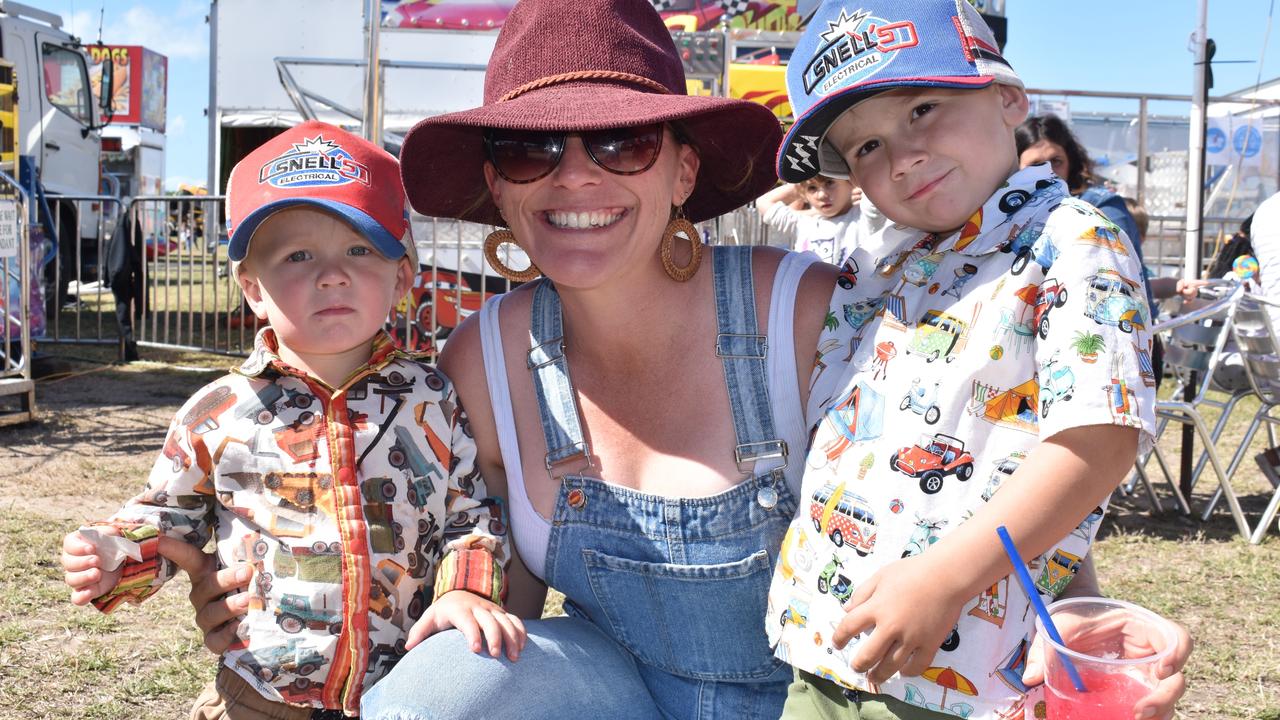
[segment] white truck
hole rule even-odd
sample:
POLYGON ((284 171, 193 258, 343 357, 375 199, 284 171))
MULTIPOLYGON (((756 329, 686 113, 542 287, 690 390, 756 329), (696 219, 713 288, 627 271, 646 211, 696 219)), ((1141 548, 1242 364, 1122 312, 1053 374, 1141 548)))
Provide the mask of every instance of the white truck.
MULTIPOLYGON (((60 281, 59 302, 68 282, 76 278, 76 236, 80 239, 81 278, 88 281, 97 277, 101 205, 95 202, 77 202, 58 198, 99 195, 102 115, 90 81, 88 54, 78 39, 63 29, 60 15, 6 0, 0 0, 0 55, 15 66, 19 125, 15 141, 19 155, 30 158, 46 197, 51 223, 55 223, 64 239, 59 248, 63 266, 60 281)), ((106 70, 102 79, 102 96, 110 98, 112 85, 111 70, 106 70)))

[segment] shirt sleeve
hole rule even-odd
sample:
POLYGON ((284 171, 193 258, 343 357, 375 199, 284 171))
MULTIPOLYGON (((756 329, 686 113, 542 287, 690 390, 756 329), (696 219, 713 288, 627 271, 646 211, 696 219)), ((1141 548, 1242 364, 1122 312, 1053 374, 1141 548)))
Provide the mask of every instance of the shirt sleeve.
POLYGON ((158 554, 159 537, 166 535, 202 549, 210 537, 216 500, 211 481, 211 457, 202 436, 180 421, 218 389, 206 390, 198 394, 181 409, 170 424, 163 449, 152 468, 146 487, 106 521, 93 524, 114 526, 123 536, 138 543, 142 560, 126 559, 121 567, 121 577, 115 587, 92 602, 102 612, 111 612, 123 602, 138 603, 152 595, 177 572, 176 565, 158 554))
POLYGON ((451 384, 447 391, 451 402, 441 403, 445 407, 453 407, 452 417, 448 418, 451 437, 443 555, 437 567, 434 588, 435 599, 452 590, 467 590, 500 604, 506 597, 505 568, 510 559, 504 503, 501 497, 490 495, 476 465, 476 447, 465 411, 457 401, 451 384))
POLYGON ((1075 200, 1068 200, 1051 215, 1033 253, 1042 258, 1053 258, 1036 293, 1038 332, 1036 347, 1039 391, 1040 437, 1046 439, 1069 428, 1092 425, 1116 425, 1140 429, 1140 453, 1150 448, 1154 437, 1155 381, 1151 357, 1152 342, 1150 313, 1146 301, 1146 279, 1131 241, 1092 206, 1075 200))
POLYGON ((762 218, 764 223, 774 229, 783 232, 795 232, 801 216, 799 212, 790 207, 785 203, 779 202, 772 205, 762 218))

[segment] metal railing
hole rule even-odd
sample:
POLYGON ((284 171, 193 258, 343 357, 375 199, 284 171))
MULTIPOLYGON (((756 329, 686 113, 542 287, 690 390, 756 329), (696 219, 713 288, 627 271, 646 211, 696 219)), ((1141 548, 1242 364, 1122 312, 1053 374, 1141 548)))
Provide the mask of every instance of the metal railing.
POLYGON ((36 410, 30 358, 31 352, 32 287, 37 287, 32 276, 32 252, 27 216, 28 200, 26 192, 9 174, 0 172, 0 276, 3 280, 3 289, 0 293, 0 354, 0 401, 17 400, 17 409, 10 409, 7 404, 0 410, 0 425, 29 421, 34 418, 36 410))

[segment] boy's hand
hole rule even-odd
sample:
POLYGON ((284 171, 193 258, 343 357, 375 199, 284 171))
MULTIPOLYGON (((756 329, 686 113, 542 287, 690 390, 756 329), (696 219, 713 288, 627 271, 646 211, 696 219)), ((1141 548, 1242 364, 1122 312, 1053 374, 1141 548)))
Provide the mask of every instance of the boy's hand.
MULTIPOLYGON (((71 589, 71 602, 76 605, 84 605, 114 588, 118 584, 122 571, 121 566, 108 572, 101 569, 103 561, 94 545, 86 540, 77 531, 68 534, 64 538, 61 556, 61 562, 64 569, 64 581, 71 589)), ((103 526, 100 531, 105 535, 119 535, 119 530, 109 526, 103 526)))
POLYGON ((878 571, 859 587, 844 606, 847 614, 836 627, 832 640, 837 648, 843 648, 853 637, 870 630, 871 636, 861 643, 851 662, 851 668, 867 674, 872 683, 882 683, 898 672, 905 676, 918 675, 931 665, 934 656, 955 625, 966 598, 956 597, 945 581, 946 573, 923 555, 896 561, 878 571))
POLYGON ((454 627, 461 631, 468 641, 473 652, 482 653, 482 637, 487 640, 489 654, 496 659, 505 646, 508 659, 516 661, 526 642, 526 632, 521 620, 490 600, 464 590, 453 590, 442 595, 427 609, 410 630, 407 639, 407 648, 411 649, 427 637, 449 627, 454 627))
MULTIPOLYGON (((1172 623, 1176 632, 1175 648, 1157 669, 1158 684, 1149 694, 1141 699, 1133 709, 1133 717, 1155 720, 1171 720, 1176 702, 1185 693, 1186 683, 1182 671, 1192 650, 1193 642, 1187 630, 1178 623, 1172 623)), ((1037 633, 1027 655, 1027 661, 1023 676, 1023 683, 1030 686, 1040 685, 1044 680, 1044 655, 1047 647, 1037 633)), ((1139 653, 1154 653, 1157 647, 1163 647, 1163 638, 1150 638, 1145 633, 1151 629, 1149 625, 1136 623, 1126 629, 1127 642, 1139 644, 1139 653)), ((1055 616, 1055 623, 1063 637, 1068 639, 1081 630, 1076 623, 1080 620, 1068 614, 1063 614, 1060 619, 1055 616)))
POLYGON ((236 640, 241 620, 247 610, 250 596, 246 589, 252 575, 252 567, 247 563, 239 563, 218 571, 216 557, 175 538, 161 536, 157 552, 188 573, 191 584, 189 599, 196 612, 196 623, 203 635, 205 646, 216 655, 224 654, 236 640))

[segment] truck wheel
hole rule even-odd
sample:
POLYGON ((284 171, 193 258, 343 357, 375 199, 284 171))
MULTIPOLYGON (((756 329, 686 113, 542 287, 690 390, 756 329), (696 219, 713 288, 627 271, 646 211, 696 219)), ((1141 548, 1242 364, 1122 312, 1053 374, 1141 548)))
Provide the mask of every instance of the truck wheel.
POLYGON ((415 552, 412 551, 408 553, 407 562, 408 568, 411 572, 417 569, 420 562, 419 555, 415 552))
POLYGON ((398 638, 393 645, 394 650, 397 655, 402 656, 407 653, 407 641, 403 638, 398 638))
POLYGON ((1011 272, 1015 275, 1021 274, 1028 262, 1030 254, 1026 249, 1018 252, 1011 266, 1011 272))
POLYGON ((379 615, 385 620, 390 620, 393 613, 392 609, 389 604, 383 606, 381 610, 379 611, 379 615))
POLYGON ((1068 295, 1067 289, 1062 289, 1055 300, 1054 305, 1055 307, 1060 308, 1066 303, 1068 295))
POLYGON ((940 416, 940 410, 935 406, 929 408, 926 412, 924 418, 927 424, 935 424, 938 420, 940 416))
POLYGON ((1130 320, 1126 319, 1121 319, 1118 324, 1119 328, 1122 332, 1128 333, 1132 333, 1133 329, 1133 324, 1130 320))
POLYGON ((830 536, 833 543, 838 547, 843 547, 844 541, 841 531, 837 528, 832 530, 830 536))
POLYGON ((388 455, 388 462, 394 467, 398 469, 403 469, 406 464, 406 454, 398 445, 391 448, 388 455))
POLYGON ((300 618, 290 614, 281 614, 277 620, 279 625, 286 633, 295 634, 300 632, 305 627, 300 618))
POLYGON ((869 555, 869 551, 868 551, 854 545, 855 552, 861 557, 865 557, 869 555))
POLYGON ((424 611, 424 605, 423 600, 420 594, 415 593, 410 601, 408 608, 408 616, 413 620, 420 618, 424 611))
POLYGON ((383 483, 380 489, 381 494, 386 501, 390 501, 394 499, 396 495, 396 485, 388 479, 387 481, 383 483))
POLYGON ((267 489, 276 490, 282 485, 282 480, 278 473, 269 473, 263 480, 263 484, 267 489))
POLYGON ((312 395, 300 394, 293 399, 294 406, 300 409, 305 409, 309 407, 313 401, 312 395))
POLYGON ((907 410, 910 406, 911 402, 910 395, 906 395, 902 400, 899 407, 900 410, 907 410))
POLYGON ((1046 310, 1046 314, 1041 319, 1038 329, 1039 336, 1042 340, 1047 338, 1049 330, 1049 318, 1046 310))
POLYGON ((328 550, 328 544, 322 541, 317 541, 312 544, 311 549, 314 554, 325 554, 328 550))
POLYGON ((333 554, 339 554, 341 551, 341 543, 338 541, 334 541, 329 544, 329 552, 333 554))
POLYGON ((967 481, 972 476, 973 470, 972 464, 965 464, 958 467, 956 471, 957 477, 962 481, 967 481))
POLYGON ((819 577, 817 584, 817 588, 820 593, 827 593, 829 588, 829 581, 824 577, 819 577))
POLYGON ((958 648, 960 641, 960 637, 958 632, 954 627, 940 647, 941 650, 949 652, 953 651, 958 648))
POLYGON ((895 471, 899 471, 897 465, 899 457, 899 454, 895 452, 892 455, 890 459, 890 464, 891 470, 895 471))
POLYGON ((298 490, 296 497, 296 501, 299 506, 314 506, 314 493, 308 489, 298 490))
POLYGON ((940 491, 943 485, 943 478, 938 472, 928 472, 921 479, 919 485, 921 489, 924 493, 932 495, 940 491))
POLYGON ((935 349, 930 356, 926 358, 926 362, 931 363, 937 360, 942 356, 940 350, 935 349))
POLYGON ((398 371, 393 371, 387 374, 387 380, 390 385, 397 386, 405 384, 406 379, 404 375, 398 371))
MULTIPOLYGON (((301 665, 295 670, 296 674, 305 676, 313 673, 319 668, 314 662, 308 662, 301 665)), ((305 681, 309 685, 310 681, 303 678, 299 678, 299 681, 305 681)))
POLYGON ((406 495, 408 501, 411 505, 418 506, 418 498, 416 489, 411 486, 407 488, 406 495))
POLYGON ((421 535, 429 535, 430 525, 425 518, 419 518, 417 522, 418 533, 421 535))
POLYGON ((822 531, 820 518, 814 518, 813 521, 816 531, 820 533, 822 531))
MULTIPOLYGON (((311 685, 310 679, 305 677, 299 677, 292 683, 292 687, 299 692, 307 690, 311 685)), ((314 667, 313 669, 309 672, 314 672, 314 667)), ((306 675, 311 673, 302 673, 306 675)), ((311 667, 309 665, 305 667, 311 667)))
POLYGON ((265 425, 270 423, 275 418, 275 414, 271 410, 264 408, 257 413, 256 422, 261 425, 265 425))
POLYGON ((336 636, 341 634, 343 626, 341 621, 337 621, 328 625, 328 630, 330 634, 336 636))
POLYGON ((425 383, 428 388, 433 391, 439 391, 443 389, 445 384, 442 378, 436 372, 429 372, 426 376, 425 383))

